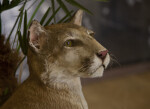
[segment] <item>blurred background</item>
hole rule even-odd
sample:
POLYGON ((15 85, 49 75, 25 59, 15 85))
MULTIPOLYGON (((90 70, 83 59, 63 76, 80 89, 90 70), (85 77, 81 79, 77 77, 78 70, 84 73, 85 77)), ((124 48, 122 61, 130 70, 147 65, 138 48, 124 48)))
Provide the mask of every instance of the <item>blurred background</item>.
MULTIPOLYGON (((89 79, 82 79, 83 89, 86 98, 89 105, 89 109, 150 109, 150 13, 150 0, 89 0, 74 0, 81 4, 93 13, 92 15, 86 12, 83 19, 83 25, 86 27, 95 31, 95 38, 103 45, 108 49, 112 57, 112 62, 108 68, 105 72, 103 78, 89 79)), ((6 11, 1 14, 2 24, 2 34, 8 36, 10 31, 14 24, 17 16, 19 14, 18 10, 21 7, 19 6, 6 11)), ((44 14, 47 9, 51 4, 50 0, 45 0, 39 9, 37 14, 35 15, 34 19, 40 20, 42 15, 44 14)), ((21 70, 22 73, 21 82, 22 82, 29 76, 28 67, 25 59, 20 69, 17 70, 16 77, 18 77, 21 70)), ((56 16, 56 21, 59 21, 66 13, 61 9, 56 16)), ((35 7, 37 6, 40 1, 37 0, 33 7, 29 10, 28 15, 31 16, 35 7)), ((66 3, 67 8, 70 10, 76 10, 78 9, 66 3)), ((29 1, 28 4, 32 4, 33 1, 29 1)), ((58 8, 58 3, 54 5, 58 8)), ((15 37, 15 33, 13 33, 15 37)))

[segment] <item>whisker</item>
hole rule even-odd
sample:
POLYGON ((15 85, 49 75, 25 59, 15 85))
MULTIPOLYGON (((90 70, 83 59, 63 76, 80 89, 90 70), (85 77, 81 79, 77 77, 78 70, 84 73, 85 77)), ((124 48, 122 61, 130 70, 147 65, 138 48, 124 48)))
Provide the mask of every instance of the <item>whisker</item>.
POLYGON ((80 67, 78 71, 80 72, 84 72, 91 66, 92 62, 88 61, 84 63, 81 67, 81 69, 80 67))
POLYGON ((122 65, 118 62, 116 57, 112 54, 110 54, 110 58, 111 62, 110 60, 110 65, 111 67, 114 63, 118 65, 119 66, 120 66, 122 65))

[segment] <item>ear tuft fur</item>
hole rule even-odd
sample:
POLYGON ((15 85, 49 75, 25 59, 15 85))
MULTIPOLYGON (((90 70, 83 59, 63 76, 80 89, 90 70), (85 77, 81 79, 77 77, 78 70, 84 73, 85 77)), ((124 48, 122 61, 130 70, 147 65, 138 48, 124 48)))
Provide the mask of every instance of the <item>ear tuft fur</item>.
POLYGON ((71 23, 81 26, 82 24, 82 22, 83 10, 79 9, 75 14, 72 19, 71 22, 71 23))

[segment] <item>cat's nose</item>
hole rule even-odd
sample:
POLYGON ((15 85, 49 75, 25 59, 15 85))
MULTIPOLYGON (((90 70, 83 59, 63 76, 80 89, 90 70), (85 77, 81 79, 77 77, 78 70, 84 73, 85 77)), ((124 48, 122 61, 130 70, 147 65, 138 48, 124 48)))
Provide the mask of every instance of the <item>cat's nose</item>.
POLYGON ((108 52, 108 50, 103 50, 105 51, 101 51, 97 53, 97 56, 102 59, 104 59, 106 56, 108 52))

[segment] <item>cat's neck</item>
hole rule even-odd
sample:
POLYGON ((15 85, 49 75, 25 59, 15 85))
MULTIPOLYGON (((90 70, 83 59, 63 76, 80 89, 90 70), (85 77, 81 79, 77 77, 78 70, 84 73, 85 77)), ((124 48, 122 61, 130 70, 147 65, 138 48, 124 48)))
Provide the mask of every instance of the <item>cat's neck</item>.
MULTIPOLYGON (((62 69, 63 68, 58 68, 50 66, 49 68, 47 65, 47 69, 44 71, 40 73, 41 72, 36 72, 36 73, 32 70, 30 69, 31 74, 30 76, 32 81, 37 81, 37 79, 38 77, 38 81, 44 85, 39 86, 44 88, 45 89, 47 94, 46 96, 49 96, 55 100, 56 100, 61 103, 62 99, 65 102, 70 104, 70 106, 74 106, 76 103, 77 107, 81 107, 78 109, 88 109, 88 107, 82 91, 81 80, 80 82, 80 77, 71 76, 71 74, 69 77, 70 72, 68 72, 62 69), (32 74, 41 74, 36 77, 32 74), (54 96, 51 96, 52 95, 54 96)), ((52 101, 51 102, 52 104, 52 101)))
POLYGON ((66 78, 66 76, 62 74, 58 74, 57 72, 50 72, 52 73, 48 72, 45 72, 41 74, 41 78, 40 76, 42 82, 48 87, 56 89, 66 90, 71 91, 77 93, 78 93, 82 92, 81 81, 80 82, 80 77, 73 77, 69 76, 71 77, 67 76, 66 78))
POLYGON ((82 89, 80 77, 66 77, 63 75, 59 76, 57 75, 56 71, 55 73, 57 76, 53 75, 53 74, 48 72, 44 72, 41 76, 41 79, 45 85, 46 85, 48 89, 53 89, 57 91, 65 92, 63 97, 65 97, 65 95, 66 91, 68 95, 69 93, 72 97, 69 98, 74 99, 73 101, 79 103, 81 103, 82 107, 82 109, 88 109, 88 107, 82 91, 82 89))

